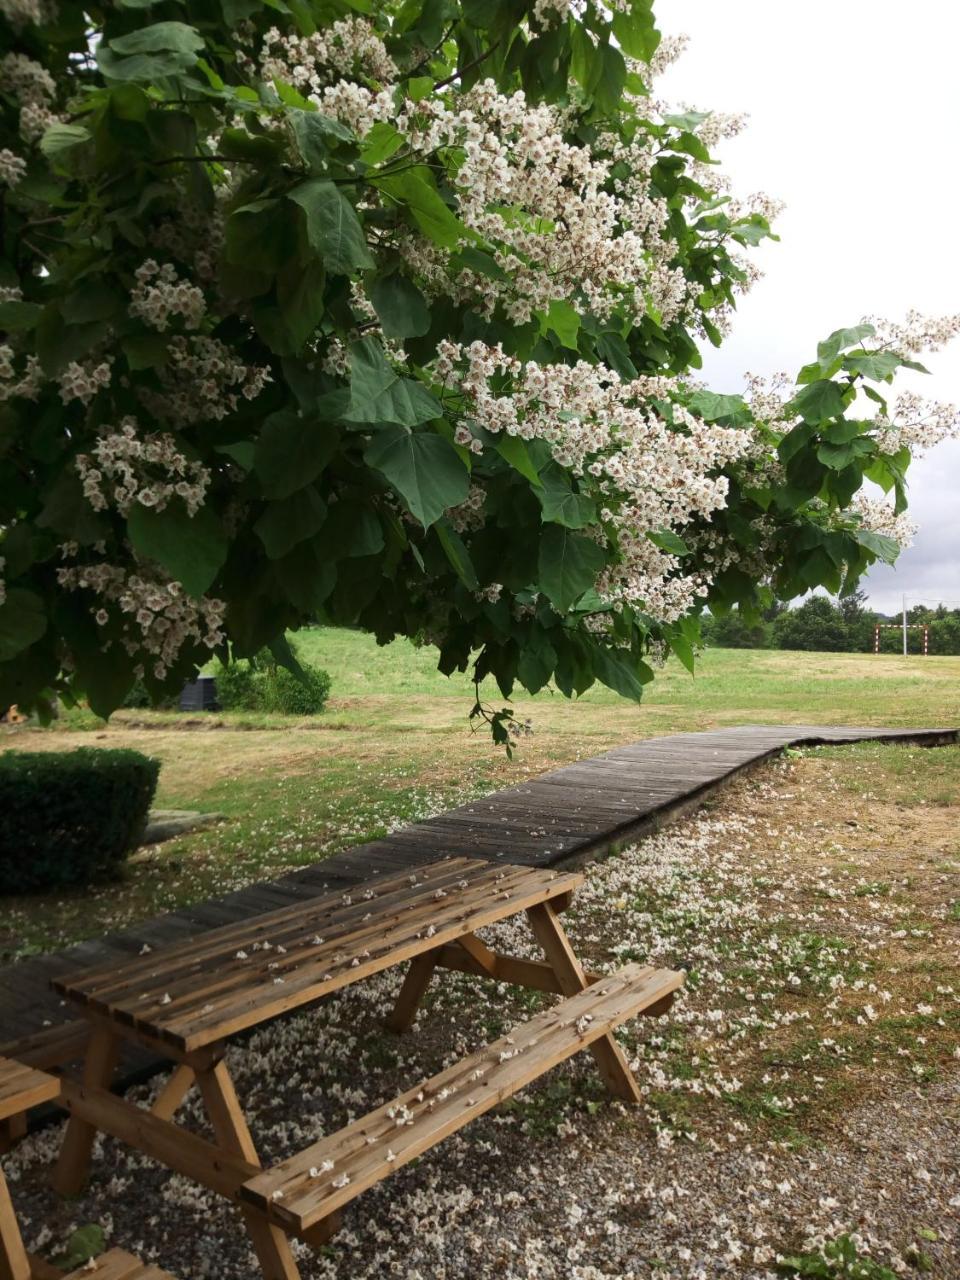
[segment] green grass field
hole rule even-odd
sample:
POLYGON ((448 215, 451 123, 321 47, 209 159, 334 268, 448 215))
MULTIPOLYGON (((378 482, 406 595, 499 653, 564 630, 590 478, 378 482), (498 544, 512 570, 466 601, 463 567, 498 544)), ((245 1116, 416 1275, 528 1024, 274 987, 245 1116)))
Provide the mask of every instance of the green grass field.
MULTIPOLYGON (((107 725, 86 711, 74 711, 47 731, 31 726, 2 729, 3 750, 60 750, 81 744, 135 747, 163 761, 157 805, 223 812, 230 821, 216 828, 145 850, 133 858, 126 883, 75 894, 0 900, 0 956, 47 948, 200 899, 320 858, 414 820, 568 762, 638 738, 745 723, 803 723, 923 726, 960 725, 960 658, 809 654, 774 651, 708 650, 693 677, 673 661, 660 671, 639 707, 600 687, 571 702, 551 691, 515 702, 517 714, 533 721, 533 735, 523 740, 512 760, 492 744, 485 726, 473 731, 468 721, 474 690, 467 676, 444 677, 435 670, 435 652, 400 641, 381 649, 368 635, 320 628, 298 636, 301 656, 328 669, 332 677, 332 698, 324 714, 304 720, 254 714, 118 712, 107 725)), ((504 703, 494 687, 484 694, 492 706, 504 703)))

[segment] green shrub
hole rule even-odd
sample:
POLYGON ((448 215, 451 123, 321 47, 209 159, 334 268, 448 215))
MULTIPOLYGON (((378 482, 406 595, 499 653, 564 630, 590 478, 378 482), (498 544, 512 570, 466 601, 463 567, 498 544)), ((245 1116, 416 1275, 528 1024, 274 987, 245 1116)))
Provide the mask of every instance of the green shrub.
MULTIPOLYGON (((220 664, 216 672, 217 700, 222 710, 255 710, 300 716, 317 714, 322 711, 329 695, 331 684, 330 675, 321 668, 301 662, 302 678, 279 665, 271 651, 264 649, 251 659, 240 659, 228 664, 220 664)), ((296 658, 296 649, 291 645, 291 651, 296 658)))
POLYGON ((331 684, 330 676, 325 670, 311 665, 302 665, 303 677, 298 677, 285 668, 277 666, 265 676, 265 687, 268 709, 289 715, 312 715, 322 712, 329 695, 331 684))
POLYGON ((221 709, 229 711, 263 709, 264 701, 264 674, 255 668, 247 661, 238 660, 228 664, 220 664, 215 671, 217 701, 221 709))
POLYGON ((160 762, 131 750, 83 748, 63 753, 25 753, 10 751, 0 756, 0 894, 81 885, 116 878, 127 855, 139 844, 156 786, 160 762))

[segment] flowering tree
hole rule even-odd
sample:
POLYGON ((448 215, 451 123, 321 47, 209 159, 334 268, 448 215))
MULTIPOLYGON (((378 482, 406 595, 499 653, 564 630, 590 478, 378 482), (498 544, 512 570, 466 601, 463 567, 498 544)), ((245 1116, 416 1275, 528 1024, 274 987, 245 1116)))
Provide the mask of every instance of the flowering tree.
MULTIPOLYGON (((0 174, 3 224, 0 504, 6 601, 0 607, 0 702, 42 708, 55 691, 108 715, 139 676, 155 696, 175 688, 213 650, 248 656, 267 644, 285 658, 284 632, 312 618, 436 644, 441 668, 494 677, 504 695, 553 683, 568 696, 598 680, 635 699, 653 672, 645 659, 669 649, 690 666, 702 606, 751 608, 819 586, 849 588, 873 561, 896 557, 910 448, 956 430, 954 411, 903 395, 890 407, 879 389, 921 349, 953 336, 956 320, 861 325, 831 334, 793 388, 753 384, 746 397, 713 394, 695 379, 699 339, 720 343, 737 296, 755 277, 746 253, 770 232, 770 201, 732 199, 710 152, 740 121, 670 108, 655 97, 654 78, 676 51, 660 42, 648 0, 121 0, 108 3, 1 0, 0 174), (895 497, 891 506, 861 498, 865 476, 895 497)), ((504 739, 510 712, 484 712, 504 739)))

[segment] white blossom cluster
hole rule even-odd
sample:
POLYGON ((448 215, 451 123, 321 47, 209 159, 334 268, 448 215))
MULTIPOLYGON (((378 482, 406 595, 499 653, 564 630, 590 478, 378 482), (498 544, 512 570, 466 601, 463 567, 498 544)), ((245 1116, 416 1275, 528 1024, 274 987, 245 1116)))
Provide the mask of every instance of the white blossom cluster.
POLYGON ((319 94, 323 86, 337 80, 360 75, 373 81, 394 82, 400 73, 372 24, 362 17, 350 16, 339 20, 309 36, 287 35, 273 27, 265 34, 260 60, 260 73, 267 82, 277 79, 292 83, 305 94, 319 94))
POLYGON ((60 118, 49 106, 56 98, 56 89, 52 77, 42 65, 22 54, 11 52, 0 58, 0 80, 5 90, 20 102, 19 127, 20 136, 28 144, 36 143, 49 126, 60 118))
POLYGON ((26 160, 8 148, 1 148, 0 153, 0 185, 12 188, 16 187, 24 178, 27 168, 26 160))
POLYGON ((135 272, 136 283, 131 293, 130 312, 161 333, 166 330, 172 317, 180 315, 187 329, 199 329, 206 312, 206 302, 202 289, 186 280, 179 279, 175 267, 169 263, 161 265, 152 259, 147 259, 135 272))
POLYGON ((162 390, 138 386, 138 394, 143 404, 158 420, 179 428, 210 420, 221 420, 236 411, 242 399, 249 401, 255 399, 272 377, 267 366, 246 365, 234 350, 218 339, 198 334, 178 335, 171 338, 168 347, 168 360, 158 373, 162 390))
POLYGON ((54 21, 59 10, 55 0, 0 0, 0 13, 15 27, 22 27, 28 25, 38 25, 54 21))
POLYGON ((605 570, 597 589, 608 602, 640 605, 659 619, 670 622, 683 614, 707 588, 708 580, 699 574, 683 576, 680 559, 657 548, 645 535, 646 530, 679 529, 695 519, 706 520, 725 505, 728 483, 719 468, 745 455, 751 442, 748 432, 707 424, 678 408, 674 412, 679 431, 660 418, 651 401, 672 385, 668 379, 644 378, 624 383, 613 370, 580 362, 573 366, 524 363, 478 341, 465 346, 443 341, 434 366, 437 379, 462 397, 464 418, 457 429, 457 442, 472 448, 479 445, 468 424, 474 419, 489 432, 546 441, 556 461, 579 478, 583 491, 600 501, 603 530, 593 529, 601 537, 609 537, 619 554, 617 563, 605 570), (493 387, 507 377, 507 391, 493 387))
POLYGON ((101 627, 119 618, 123 627, 122 644, 126 652, 141 663, 137 674, 143 675, 142 661, 151 661, 154 676, 162 681, 187 642, 201 643, 212 650, 222 643, 225 602, 211 597, 192 598, 185 593, 179 583, 169 579, 157 568, 138 565, 133 568, 100 563, 61 566, 57 571, 58 584, 64 589, 91 591, 97 599, 90 609, 101 627))
POLYGON ((0 346, 0 403, 14 397, 36 400, 46 379, 37 357, 31 354, 25 357, 23 371, 17 371, 17 354, 9 344, 3 342, 0 346))
MULTIPOLYGON (((481 485, 471 484, 467 497, 464 502, 456 507, 447 509, 445 515, 455 530, 461 533, 482 527, 485 519, 483 510, 486 499, 486 491, 481 485)), ((480 443, 471 437, 471 443, 480 443)))
MULTIPOLYGON (((602 318, 624 303, 635 321, 651 310, 665 324, 686 313, 692 300, 682 270, 670 264, 676 248, 664 235, 669 211, 665 200, 651 194, 649 174, 655 155, 642 129, 632 145, 604 134, 593 147, 566 140, 570 111, 528 102, 522 91, 504 95, 489 78, 465 92, 403 102, 399 109, 386 64, 367 69, 380 88, 349 80, 349 59, 333 60, 330 37, 341 25, 305 39, 268 32, 261 60, 262 74, 285 79, 311 95, 321 111, 349 126, 362 138, 377 122, 390 122, 405 138, 411 156, 426 159, 453 147, 462 158, 450 182, 456 198, 455 211, 466 227, 492 246, 502 279, 467 268, 451 273, 448 252, 413 232, 401 239, 401 251, 430 292, 476 302, 489 314, 500 301, 508 318, 522 324, 555 301, 571 301, 602 318)), ((345 20, 354 39, 343 38, 343 49, 363 48, 362 19, 345 20)), ((704 127, 717 135, 734 130, 733 118, 716 116, 704 127)))
POLYGON ((913 456, 918 456, 941 441, 960 437, 960 408, 952 404, 929 400, 912 392, 902 392, 896 397, 889 416, 882 414, 875 419, 876 443, 883 454, 894 454, 904 447, 908 448, 913 456))
POLYGON ((883 535, 894 539, 902 549, 909 547, 918 528, 917 524, 904 513, 897 515, 891 505, 882 499, 872 497, 865 493, 859 491, 853 497, 849 505, 849 512, 859 518, 859 527, 866 531, 883 535))
POLYGON ((86 362, 71 361, 57 377, 62 402, 66 404, 75 399, 79 399, 84 405, 88 405, 100 390, 110 385, 112 375, 111 366, 112 358, 108 357, 101 361, 90 360, 86 362))
POLYGON ((209 470, 199 462, 188 458, 181 452, 172 436, 164 433, 140 434, 137 421, 131 417, 122 419, 118 430, 105 429, 93 447, 92 456, 80 453, 75 461, 85 496, 95 510, 104 510, 111 504, 125 516, 134 503, 161 511, 176 495, 182 498, 191 517, 202 507, 211 478, 209 470))
POLYGON ((960 314, 940 317, 926 316, 915 310, 911 310, 903 323, 897 323, 881 317, 866 316, 861 323, 873 325, 877 334, 875 342, 885 348, 891 348, 904 355, 915 355, 925 351, 936 352, 960 334, 960 314))

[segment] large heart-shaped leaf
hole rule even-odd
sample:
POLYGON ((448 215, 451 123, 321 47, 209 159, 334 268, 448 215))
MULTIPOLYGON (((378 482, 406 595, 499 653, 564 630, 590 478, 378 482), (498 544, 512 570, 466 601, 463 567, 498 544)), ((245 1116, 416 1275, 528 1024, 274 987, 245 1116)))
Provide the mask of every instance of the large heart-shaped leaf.
POLYGON ((566 613, 579 598, 594 582, 605 561, 603 549, 593 540, 581 534, 575 533, 560 525, 550 524, 545 527, 540 542, 538 569, 539 585, 560 613, 566 613))
POLYGON ((351 383, 351 401, 342 420, 355 423, 394 423, 413 426, 441 417, 443 411, 439 401, 417 380, 402 378, 388 362, 381 346, 375 338, 367 337, 353 344, 350 349, 351 383))
POLYGON ((273 413, 264 421, 254 456, 254 470, 260 480, 264 495, 272 499, 284 498, 311 483, 323 470, 336 450, 339 436, 336 428, 315 418, 302 417, 290 408, 273 413))
POLYGON ((304 211, 308 241, 312 248, 322 256, 327 273, 349 275, 362 268, 369 268, 375 265, 368 248, 361 223, 353 206, 332 181, 316 178, 307 181, 289 191, 289 198, 304 211))
POLYGON ((22 588, 12 588, 7 592, 5 601, 0 607, 0 661, 7 661, 20 653, 45 633, 47 626, 47 618, 42 598, 22 588))
POLYGON ((452 444, 431 432, 410 432, 399 426, 391 426, 379 431, 366 449, 365 461, 384 475, 395 489, 413 515, 426 528, 434 524, 446 510, 463 502, 469 493, 469 472, 452 444))
POLYGON ((227 535, 217 514, 208 506, 202 507, 192 518, 180 501, 173 501, 161 511, 135 504, 127 519, 127 531, 134 548, 139 554, 155 561, 192 596, 200 598, 211 586, 226 558, 228 547, 227 535))
POLYGON ((271 502, 253 527, 263 544, 270 559, 279 559, 299 544, 317 533, 323 524, 327 513, 327 507, 314 487, 301 489, 282 501, 271 502))

